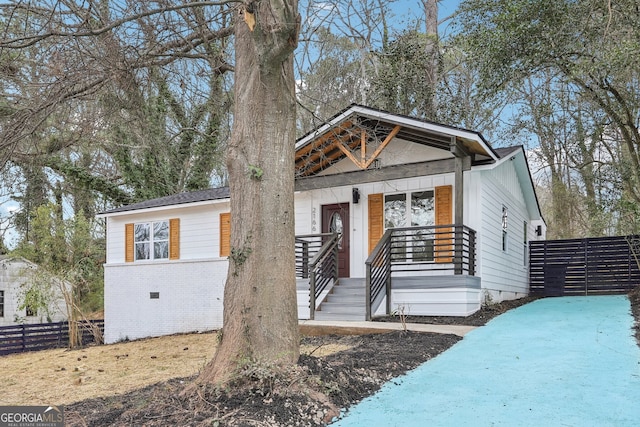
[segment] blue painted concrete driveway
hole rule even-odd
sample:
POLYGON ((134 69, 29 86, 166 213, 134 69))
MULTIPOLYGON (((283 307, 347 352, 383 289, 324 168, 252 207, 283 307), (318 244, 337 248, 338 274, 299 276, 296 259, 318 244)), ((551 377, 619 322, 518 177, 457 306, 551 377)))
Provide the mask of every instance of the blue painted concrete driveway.
POLYGON ((626 296, 598 296, 594 297, 569 297, 541 299, 506 313, 466 335, 464 339, 447 351, 404 376, 387 384, 377 393, 351 408, 343 418, 334 423, 331 427, 423 426, 640 426, 640 350, 633 336, 630 303, 626 296))

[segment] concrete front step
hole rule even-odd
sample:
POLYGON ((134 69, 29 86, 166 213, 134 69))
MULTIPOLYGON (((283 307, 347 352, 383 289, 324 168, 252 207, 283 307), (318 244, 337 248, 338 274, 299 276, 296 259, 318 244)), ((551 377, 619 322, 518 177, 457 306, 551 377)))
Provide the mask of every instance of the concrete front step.
POLYGON ((356 304, 338 303, 324 302, 317 311, 325 312, 338 313, 359 313, 365 311, 365 304, 356 304))
POLYGON ((318 310, 315 314, 315 320, 320 321, 364 321, 366 316, 365 312, 359 313, 349 313, 351 314, 343 313, 326 313, 318 310))
POLYGON ((361 278, 341 278, 338 283, 327 296, 324 302, 320 305, 315 313, 315 319, 319 320, 346 321, 364 320, 366 316, 365 295, 365 280, 361 278))
POLYGON ((325 303, 342 303, 354 305, 365 305, 365 294, 329 294, 325 299, 325 303))
POLYGON ((363 278, 340 278, 338 284, 339 287, 346 288, 354 287, 356 288, 360 288, 364 289, 365 287, 365 279, 363 278))

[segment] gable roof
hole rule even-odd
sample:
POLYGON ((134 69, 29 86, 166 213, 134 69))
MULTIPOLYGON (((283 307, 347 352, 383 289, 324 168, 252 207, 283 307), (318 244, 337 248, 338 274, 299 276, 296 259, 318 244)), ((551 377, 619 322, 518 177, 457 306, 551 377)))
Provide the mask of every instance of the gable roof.
POLYGON ((505 147, 495 148, 494 150, 498 155, 501 159, 518 152, 519 151, 524 149, 525 148, 521 145, 517 145, 515 146, 505 147))
POLYGON ((515 165, 515 170, 525 201, 530 218, 542 220, 544 222, 540 205, 534 185, 534 183, 524 147, 520 145, 515 146, 498 148, 494 149, 500 156, 499 165, 508 161, 513 161, 515 165))
POLYGON ((316 174, 349 155, 349 151, 357 150, 366 141, 371 141, 381 145, 389 136, 427 146, 449 151, 452 145, 459 145, 468 153, 474 156, 474 164, 497 161, 499 156, 480 133, 464 129, 396 114, 356 104, 352 105, 333 116, 327 123, 302 137, 296 144, 296 176, 308 176, 316 174))

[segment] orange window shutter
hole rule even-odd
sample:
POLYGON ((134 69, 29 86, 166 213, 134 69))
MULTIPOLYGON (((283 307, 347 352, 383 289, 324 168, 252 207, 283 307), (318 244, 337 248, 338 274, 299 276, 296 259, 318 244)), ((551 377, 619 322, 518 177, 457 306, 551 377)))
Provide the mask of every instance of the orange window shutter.
POLYGON ((176 260, 180 259, 180 218, 169 219, 169 260, 176 260))
POLYGON ((134 223, 129 223, 125 225, 125 262, 134 262, 134 223))
POLYGON ((369 250, 369 254, 371 253, 384 233, 384 207, 383 194, 379 193, 368 195, 368 230, 369 250))
POLYGON ((436 225, 445 225, 452 224, 453 220, 453 206, 452 201, 453 189, 451 185, 447 186, 435 187, 435 215, 436 225))
POLYGON ((230 254, 230 246, 231 224, 231 213, 220 213, 220 257, 228 257, 230 254))
MULTIPOLYGON (((453 223, 453 189, 451 185, 435 187, 435 219, 436 225, 448 225, 453 223)), ((453 229, 449 228, 441 228, 436 230, 440 237, 436 239, 435 246, 435 258, 436 262, 444 263, 448 263, 452 262, 452 233, 453 229)))

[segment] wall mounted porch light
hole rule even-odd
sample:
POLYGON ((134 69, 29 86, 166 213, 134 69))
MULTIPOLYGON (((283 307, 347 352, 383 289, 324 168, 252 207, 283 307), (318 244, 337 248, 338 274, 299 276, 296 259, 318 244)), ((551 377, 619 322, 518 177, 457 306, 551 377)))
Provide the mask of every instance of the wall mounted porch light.
POLYGON ((358 204, 359 202, 360 197, 360 193, 358 188, 352 188, 352 198, 353 204, 358 204))

